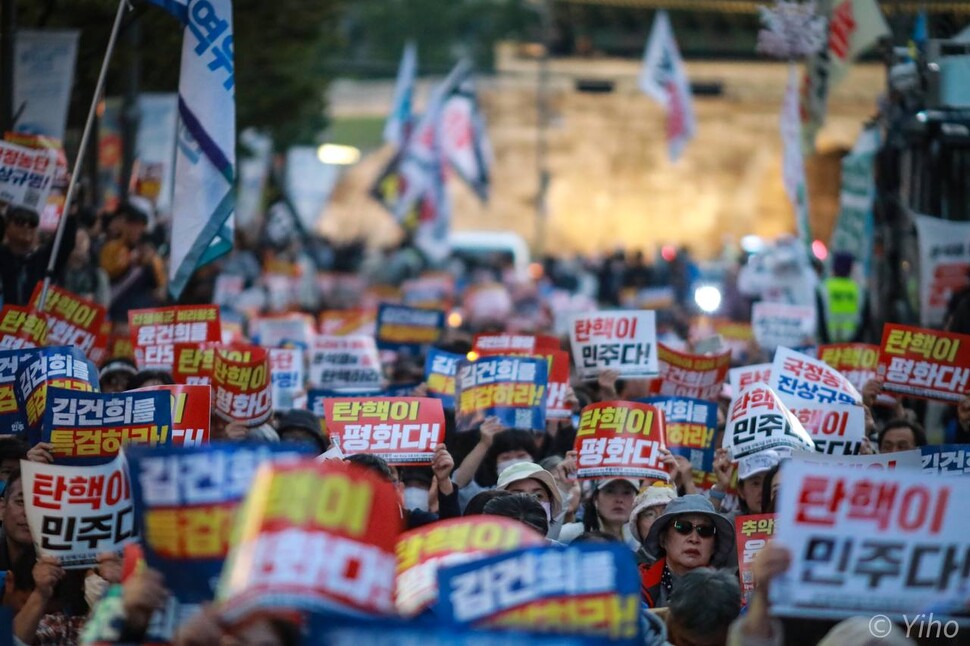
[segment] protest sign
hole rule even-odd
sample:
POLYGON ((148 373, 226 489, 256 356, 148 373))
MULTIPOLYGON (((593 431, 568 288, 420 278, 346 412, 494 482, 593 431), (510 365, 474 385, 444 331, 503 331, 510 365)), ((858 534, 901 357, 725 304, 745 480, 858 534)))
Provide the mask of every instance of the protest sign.
POLYGON ((970 475, 970 447, 959 444, 948 444, 944 445, 932 445, 920 447, 920 451, 922 462, 922 471, 946 476, 963 475, 970 475))
POLYGON ((663 412, 666 448, 674 454, 687 458, 691 464, 695 485, 702 489, 709 489, 718 482, 712 468, 716 450, 715 437, 717 429, 717 404, 710 401, 680 397, 662 396, 638 400, 651 405, 663 412))
POLYGON ((376 331, 376 315, 374 311, 356 309, 358 310, 326 310, 320 314, 319 333, 323 336, 358 336, 373 337, 376 331))
POLYGON ((213 362, 212 387, 215 402, 213 408, 216 415, 229 422, 238 421, 247 426, 258 426, 267 420, 272 412, 272 406, 268 354, 266 349, 255 346, 239 346, 233 349, 216 348, 213 362))
POLYGON ((401 286, 403 304, 410 307, 427 308, 438 308, 449 309, 454 305, 455 287, 455 279, 449 272, 428 272, 417 278, 404 281, 401 286))
POLYGON ((438 574, 439 598, 434 615, 446 623, 478 627, 487 626, 543 632, 595 635, 604 643, 642 644, 640 617, 640 585, 631 550, 618 543, 585 543, 564 547, 551 545, 525 548, 465 563, 443 567, 438 574))
POLYGON ((17 350, 0 350, 0 434, 22 434, 26 428, 26 417, 23 410, 18 406, 16 391, 18 366, 23 362, 29 362, 38 349, 33 348, 26 348, 17 350))
MULTIPOLYGON (((102 327, 107 315, 106 309, 97 303, 79 296, 55 285, 50 285, 43 311, 47 320, 47 336, 46 343, 53 345, 76 346, 90 357, 96 345, 106 346, 107 339, 101 335, 102 327)), ((43 284, 37 283, 30 301, 30 307, 36 309, 39 304, 40 292, 43 284)))
POLYGON ((883 329, 881 351, 879 361, 879 374, 884 380, 884 389, 889 392, 946 402, 957 402, 970 393, 970 335, 965 335, 893 324, 886 324, 883 329))
POLYGON ((268 353, 271 381, 271 397, 274 410, 287 410, 294 407, 294 402, 304 390, 304 353, 302 349, 296 348, 271 348, 268 353))
POLYGON ((570 419, 572 415, 572 405, 566 402, 570 387, 570 360, 568 352, 559 350, 553 351, 540 351, 538 356, 543 356, 548 362, 548 384, 546 402, 546 419, 570 419))
POLYGON ((621 378, 637 378, 654 377, 660 374, 656 348, 656 335, 655 312, 651 311, 627 312, 615 311, 611 312, 599 312, 575 315, 571 320, 569 331, 573 357, 579 377, 584 380, 595 379, 603 370, 610 369, 618 371, 621 378))
POLYGON ((50 191, 53 186, 57 160, 57 151, 44 148, 36 149, 0 140, 0 201, 34 211, 39 215, 46 205, 50 191))
POLYGON ((362 399, 411 397, 419 384, 399 384, 381 389, 369 390, 348 389, 344 390, 312 389, 308 391, 306 404, 305 408, 321 419, 325 419, 325 402, 330 399, 351 397, 362 399))
POLYGON ((922 460, 920 450, 913 450, 880 454, 852 455, 827 454, 797 450, 792 452, 791 457, 793 461, 809 463, 815 465, 831 466, 846 469, 872 469, 877 470, 920 469, 922 460))
POLYGON ((733 359, 740 360, 748 354, 752 341, 754 341, 754 335, 752 327, 750 323, 743 323, 732 321, 728 319, 715 319, 712 323, 713 330, 720 336, 724 347, 730 351, 733 359))
POLYGON ((508 289, 505 285, 498 283, 488 283, 469 287, 464 293, 462 301, 466 322, 474 326, 504 321, 514 314, 514 305, 508 289))
POLYGON ((915 221, 919 246, 919 266, 920 324, 925 327, 942 327, 952 296, 970 283, 970 222, 949 220, 917 214, 915 221))
MULTIPOLYGON (((878 377, 878 366, 880 347, 874 344, 850 343, 848 344, 833 344, 820 346, 818 358, 837 370, 861 393, 867 382, 878 377)), ((885 406, 893 406, 896 400, 890 395, 880 393, 877 397, 876 403, 885 406)))
POLYGON ((463 359, 463 355, 449 353, 432 347, 427 354, 425 365, 425 381, 429 395, 441 400, 444 408, 455 409, 455 378, 457 371, 458 362, 463 359))
POLYGON ((44 346, 47 341, 47 319, 32 309, 10 305, 5 305, 0 311, 0 350, 11 350, 40 347, 44 346))
POLYGON ((661 451, 666 448, 664 416, 660 410, 648 404, 620 401, 593 403, 582 410, 574 447, 578 455, 576 476, 581 479, 617 477, 667 479, 668 475, 662 461, 661 451))
POLYGON ((38 556, 56 556, 64 568, 84 568, 96 565, 98 554, 119 551, 123 546, 136 541, 134 510, 124 456, 119 454, 114 460, 98 466, 76 467, 47 464, 23 460, 21 464, 24 504, 26 517, 38 556))
POLYGON ((282 315, 258 318, 250 323, 250 330, 254 330, 254 338, 260 346, 268 348, 284 347, 287 343, 302 348, 310 347, 314 335, 313 320, 309 315, 295 313, 282 315))
POLYGON ((211 384, 215 353, 217 348, 224 348, 223 344, 215 342, 206 342, 204 343, 178 343, 174 345, 173 353, 174 361, 172 375, 176 383, 191 385, 207 385, 211 384))
POLYGON ((758 384, 767 385, 771 376, 771 363, 764 363, 732 368, 729 371, 729 382, 731 386, 736 392, 754 384, 758 384))
POLYGON ((817 326, 816 312, 815 307, 758 301, 752 306, 752 326, 754 337, 761 348, 771 351, 780 346, 795 347, 813 343, 816 336, 817 326))
POLYGON ((330 615, 319 614, 306 617, 305 634, 310 634, 317 643, 332 646, 360 646, 366 644, 374 646, 567 646, 599 646, 603 640, 595 635, 540 633, 527 629, 506 629, 459 626, 433 621, 412 621, 399 618, 384 618, 376 622, 365 618, 337 617, 330 615))
POLYGON ((755 588, 754 576, 752 566, 755 557, 774 536, 775 514, 757 514, 755 515, 740 515, 735 517, 736 544, 739 568, 739 574, 742 596, 742 602, 745 606, 749 603, 755 588))
POLYGON ((661 379, 660 394, 665 395, 717 401, 730 366, 731 356, 730 352, 711 356, 679 352, 660 343, 658 347, 658 355, 661 379))
POLYGON ((967 563, 969 517, 965 512, 965 502, 970 494, 970 478, 929 478, 922 471, 898 469, 891 473, 792 462, 786 466, 779 492, 775 530, 777 539, 791 551, 793 565, 773 582, 770 591, 775 613, 781 616, 805 614, 833 618, 876 612, 894 618, 931 608, 942 616, 966 609, 969 570, 958 563, 967 563))
POLYGON ((49 386, 40 440, 52 444, 51 452, 56 461, 64 463, 81 463, 104 462, 106 458, 116 455, 122 447, 131 444, 167 445, 172 443, 171 422, 171 398, 169 393, 163 391, 141 390, 110 393, 82 392, 49 386))
POLYGON ((35 209, 40 215, 38 227, 40 231, 49 232, 55 231, 64 209, 66 193, 70 178, 66 156, 60 139, 42 135, 29 134, 22 132, 6 132, 3 137, 7 142, 33 149, 46 149, 55 152, 56 164, 50 191, 44 204, 35 209))
POLYGON ((256 609, 274 610, 323 611, 336 614, 393 615, 394 609, 395 543, 402 525, 397 493, 392 485, 369 470, 352 464, 330 460, 322 462, 302 461, 293 464, 265 465, 258 471, 240 515, 216 595, 226 620, 237 619, 256 609))
POLYGON ((153 369, 172 372, 174 361, 174 343, 221 342, 221 332, 218 306, 212 305, 180 305, 168 307, 130 310, 128 314, 129 329, 136 360, 140 370, 153 369))
POLYGON ((405 617, 415 616, 434 602, 437 597, 437 573, 440 567, 470 561, 482 556, 532 545, 544 545, 547 539, 523 523, 505 517, 480 515, 463 518, 448 519, 418 528, 402 535, 396 544, 397 566, 395 601, 398 612, 405 617))
POLYGON ((380 456, 390 465, 430 465, 437 445, 443 441, 445 429, 443 408, 439 400, 431 398, 333 398, 324 401, 326 426, 332 441, 346 455, 365 453, 380 456))
POLYGON ((20 361, 17 368, 15 392, 19 408, 24 413, 30 437, 36 442, 36 433, 47 407, 47 394, 48 386, 85 392, 95 392, 99 391, 98 371, 92 362, 86 358, 80 350, 72 347, 49 347, 40 349, 29 355, 29 359, 20 361))
POLYGON ((768 449, 783 447, 798 450, 816 451, 814 443, 799 421, 790 411, 770 387, 762 385, 752 385, 736 394, 731 403, 722 443, 723 447, 730 451, 734 460, 768 449))
POLYGON ((426 309, 383 303, 378 307, 375 335, 378 349, 419 353, 423 347, 436 343, 444 332, 445 314, 443 310, 433 309, 426 309))
POLYGON ((125 453, 129 463, 134 501, 143 535, 146 564, 164 574, 166 586, 181 603, 194 603, 211 600, 227 552, 234 519, 241 502, 251 487, 257 469, 261 464, 308 457, 311 448, 295 444, 278 444, 227 442, 201 447, 155 447, 133 446, 126 448, 125 453))
POLYGON ((157 385, 131 391, 132 392, 168 392, 171 404, 171 445, 176 446, 200 446, 208 444, 210 439, 211 397, 211 388, 207 385, 191 385, 177 384, 175 385, 157 385))
POLYGON ((828 454, 859 455, 865 436, 865 412, 862 406, 854 405, 822 404, 815 402, 809 402, 791 406, 791 411, 811 437, 818 452, 828 454))
POLYGON ((321 336, 316 339, 311 350, 308 377, 312 387, 330 389, 381 389, 382 383, 381 366, 374 339, 370 337, 352 336, 339 337, 331 336, 321 336))
POLYGON ((480 356, 492 356, 496 355, 515 356, 528 356, 562 350, 558 338, 546 335, 500 334, 477 334, 474 338, 472 350, 480 356))
POLYGON ((789 408, 809 402, 815 402, 825 404, 861 404, 862 399, 859 393, 846 377, 822 361, 784 347, 779 347, 775 354, 768 384, 789 408))
POLYGON ((457 431, 470 431, 481 421, 490 416, 497 416, 505 427, 520 429, 528 429, 541 432, 545 429, 545 403, 548 373, 548 365, 545 360, 521 357, 484 357, 475 362, 465 360, 459 361, 456 379, 456 395, 457 431))

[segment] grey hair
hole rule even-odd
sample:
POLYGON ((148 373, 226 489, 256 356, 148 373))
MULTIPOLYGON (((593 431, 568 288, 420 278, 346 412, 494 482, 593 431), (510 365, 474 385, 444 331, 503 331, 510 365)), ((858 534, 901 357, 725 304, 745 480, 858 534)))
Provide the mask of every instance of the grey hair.
POLYGON ((741 604, 741 594, 738 578, 727 571, 704 567, 691 570, 679 578, 669 598, 668 606, 671 619, 695 637, 714 637, 726 633, 730 625, 739 615, 741 604))

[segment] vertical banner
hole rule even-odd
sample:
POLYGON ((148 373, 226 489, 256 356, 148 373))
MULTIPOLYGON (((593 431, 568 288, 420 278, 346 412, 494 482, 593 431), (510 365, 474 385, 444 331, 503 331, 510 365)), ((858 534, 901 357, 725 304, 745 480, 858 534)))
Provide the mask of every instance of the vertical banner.
POLYGON ((963 335, 894 324, 885 324, 879 361, 879 374, 884 380, 884 390, 904 395, 955 403, 970 393, 970 335, 963 335))
POLYGON ((214 401, 213 409, 216 415, 229 422, 236 421, 248 426, 258 426, 270 418, 272 411, 271 388, 267 350, 256 346, 248 346, 238 349, 216 349, 213 363, 212 386, 214 401))
POLYGON ((421 352, 423 347, 430 346, 439 340, 444 331, 445 317, 444 311, 435 309, 428 310, 384 303, 380 305, 377 315, 376 332, 377 348, 384 350, 404 351, 416 354, 421 352))
POLYGON ((918 214, 916 221, 920 259, 920 322, 923 327, 934 327, 942 325, 951 297, 970 283, 970 222, 956 222, 918 214))
POLYGON ((646 398, 642 401, 655 407, 664 413, 666 448, 676 455, 682 456, 690 461, 696 486, 701 489, 710 489, 717 481, 713 467, 714 457, 717 447, 715 442, 718 412, 717 404, 711 401, 680 397, 663 396, 646 398))
POLYGON ((782 448, 815 452, 815 445, 811 438, 798 420, 770 387, 763 385, 752 385, 736 394, 731 404, 723 437, 722 447, 730 451, 733 461, 764 450, 782 448))
POLYGON ((716 401, 719 395, 727 375, 731 360, 730 352, 712 356, 695 354, 681 353, 660 343, 658 347, 661 381, 660 394, 665 395, 716 401))
POLYGON ((788 78, 779 122, 783 149, 783 179, 785 190, 794 210, 798 235, 806 250, 809 250, 813 240, 810 227, 807 183, 805 171, 799 105, 799 77, 797 68, 794 63, 789 62, 788 78))
POLYGON ((141 370, 152 369, 172 372, 174 361, 174 343, 199 343, 208 341, 217 342, 221 341, 221 332, 218 306, 212 305, 181 305, 168 307, 130 310, 128 314, 129 328, 137 364, 141 370))
POLYGON ((841 184, 839 214, 830 242, 830 253, 842 252, 851 254, 860 268, 858 275, 863 285, 867 284, 871 266, 872 246, 874 221, 872 212, 876 189, 875 182, 875 157, 880 145, 878 128, 868 128, 861 132, 851 152, 841 160, 841 184))
POLYGON ((658 408, 648 404, 620 401, 593 403, 583 409, 576 435, 574 448, 578 455, 576 476, 581 479, 590 479, 616 477, 668 479, 668 474, 662 462, 662 450, 666 448, 664 415, 658 408))
POLYGON ((17 398, 18 406, 25 415, 28 428, 28 436, 36 443, 36 436, 47 407, 47 392, 49 387, 53 387, 84 392, 99 392, 99 387, 97 367, 77 349, 72 347, 50 347, 41 349, 30 355, 29 360, 20 362, 17 369, 15 394, 17 398))
POLYGON ((656 334, 655 311, 628 312, 617 311, 580 314, 573 317, 570 326, 570 344, 579 378, 586 380, 595 379, 603 370, 610 369, 618 371, 621 378, 639 378, 656 377, 659 373, 656 334))
POLYGON ((118 455, 115 459, 100 466, 74 467, 40 463, 25 460, 21 462, 24 504, 27 521, 38 556, 56 556, 64 568, 88 568, 96 565, 98 555, 107 552, 119 552, 124 546, 136 541, 134 510, 124 455, 118 455))
POLYGON ((17 29, 14 41, 14 56, 13 111, 20 114, 14 128, 18 132, 47 136, 63 141, 65 132, 74 77, 77 48, 80 32, 76 30, 39 30, 17 29))
POLYGON ((97 155, 98 165, 98 206, 101 211, 112 212, 120 205, 122 192, 121 182, 123 141, 122 140, 122 101, 120 97, 108 97, 103 100, 99 108, 97 155))
POLYGON ((755 515, 743 515, 735 517, 736 543, 743 604, 747 605, 750 601, 755 589, 755 583, 753 571, 753 561, 756 556, 774 536, 775 514, 759 514, 755 515))
POLYGON ((432 347, 427 354, 425 365, 425 381, 429 395, 441 400, 443 408, 455 410, 455 379, 457 371, 458 362, 464 359, 463 355, 453 354, 432 347))
POLYGON ((334 336, 320 336, 315 340, 310 355, 308 381, 313 387, 332 389, 379 390, 383 384, 380 361, 373 337, 357 336, 338 337, 334 336))
POLYGON ((46 345, 47 339, 47 324, 46 317, 39 315, 34 309, 10 305, 5 305, 0 311, 0 350, 11 350, 40 347, 46 345))
POLYGON ((456 424, 458 432, 471 430, 488 416, 496 416, 506 427, 544 432, 546 413, 545 407, 548 373, 548 363, 541 359, 518 357, 485 357, 475 362, 459 361, 456 382, 456 424))
MULTIPOLYGON (((107 338, 102 335, 103 324, 107 317, 107 310, 98 303, 81 297, 55 285, 51 285, 48 290, 43 312, 47 319, 47 344, 54 345, 75 346, 95 361, 97 356, 106 353, 107 338)), ((31 297, 30 306, 35 309, 39 304, 42 283, 38 283, 31 297)))
POLYGON ((135 146, 136 174, 134 178, 134 193, 151 201, 158 213, 168 215, 172 213, 172 201, 174 186, 174 167, 176 151, 178 112, 178 94, 145 93, 138 96, 138 106, 140 116, 135 146))
POLYGON ((406 466, 419 465, 430 465, 437 445, 443 441, 445 429, 444 414, 441 402, 432 398, 332 398, 324 400, 324 407, 327 430, 333 443, 346 455, 365 453, 379 456, 389 464, 406 466))

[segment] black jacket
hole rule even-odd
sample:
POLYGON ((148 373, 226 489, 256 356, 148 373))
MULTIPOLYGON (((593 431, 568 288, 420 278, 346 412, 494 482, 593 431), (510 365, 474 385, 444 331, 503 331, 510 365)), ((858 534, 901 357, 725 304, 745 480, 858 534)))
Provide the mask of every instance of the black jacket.
MULTIPOLYGON (((2 282, 3 305, 27 305, 37 283, 43 281, 53 245, 53 239, 45 245, 24 256, 17 256, 5 245, 0 245, 0 282, 2 282)), ((75 219, 64 214, 66 221, 62 240, 55 267, 54 275, 55 279, 61 276, 75 244, 77 225, 75 219)))

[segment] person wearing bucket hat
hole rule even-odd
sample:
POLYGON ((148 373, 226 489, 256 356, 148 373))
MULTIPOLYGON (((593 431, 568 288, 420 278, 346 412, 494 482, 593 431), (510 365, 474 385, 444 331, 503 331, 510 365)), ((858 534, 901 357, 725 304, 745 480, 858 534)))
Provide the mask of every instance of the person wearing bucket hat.
MULTIPOLYGON (((765 475, 781 461, 782 453, 774 449, 768 449, 739 459, 737 466, 737 484, 738 508, 727 515, 729 521, 733 522, 734 516, 763 513, 762 491, 765 475)), ((734 466, 728 453, 723 449, 718 449, 714 464, 714 469, 718 482, 710 491, 711 500, 717 511, 721 511, 726 491, 729 487, 734 466)))
POLYGON ((558 537, 562 521, 562 496, 552 474, 537 464, 529 462, 521 462, 507 467, 499 474, 496 489, 508 491, 512 493, 524 493, 534 496, 543 508, 546 514, 549 525, 548 537, 554 539, 558 537))
POLYGON ((630 518, 628 527, 631 534, 641 544, 635 554, 638 565, 643 564, 649 565, 656 561, 656 556, 647 552, 642 543, 656 519, 663 513, 667 505, 678 496, 675 488, 662 482, 658 482, 646 488, 636 497, 630 518))
POLYGON ((634 551, 640 547, 639 543, 630 532, 628 525, 635 498, 639 490, 640 480, 629 478, 616 477, 597 480, 591 496, 583 505, 583 521, 564 525, 560 537, 561 541, 567 543, 586 532, 601 531, 611 535, 624 542, 634 551))
POLYGON ((650 608, 664 607, 681 576, 687 572, 700 567, 712 567, 719 568, 729 564, 735 549, 734 527, 725 517, 716 512, 708 499, 698 494, 689 494, 669 502, 664 512, 652 525, 643 543, 648 553, 657 555, 658 559, 652 566, 640 566, 642 600, 650 608))

